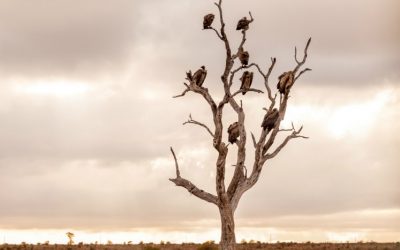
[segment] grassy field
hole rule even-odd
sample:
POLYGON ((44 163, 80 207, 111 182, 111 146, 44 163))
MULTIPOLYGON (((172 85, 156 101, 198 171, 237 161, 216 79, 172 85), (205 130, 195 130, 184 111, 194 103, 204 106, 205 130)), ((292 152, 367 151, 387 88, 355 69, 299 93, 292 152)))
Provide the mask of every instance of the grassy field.
MULTIPOLYGON (((166 243, 162 244, 132 244, 118 245, 114 244, 104 245, 88 244, 66 245, 58 245, 38 244, 34 245, 30 244, 13 245, 9 244, 0 245, 0 250, 165 250, 215 250, 219 249, 217 244, 210 242, 202 244, 194 244, 190 243, 178 244, 170 244, 166 243)), ((296 250, 334 250, 339 249, 362 250, 400 250, 400 242, 394 243, 375 243, 371 242, 371 243, 298 243, 276 243, 272 244, 264 243, 246 243, 238 244, 237 250, 250 250, 254 249, 267 250, 277 249, 296 250)))

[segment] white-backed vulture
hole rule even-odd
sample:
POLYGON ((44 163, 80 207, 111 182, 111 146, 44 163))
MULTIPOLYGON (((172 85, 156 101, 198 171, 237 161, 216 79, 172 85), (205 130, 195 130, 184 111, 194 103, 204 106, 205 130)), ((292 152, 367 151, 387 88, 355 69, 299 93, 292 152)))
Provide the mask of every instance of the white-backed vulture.
POLYGON ((265 115, 261 126, 265 131, 266 128, 268 132, 273 129, 279 117, 279 113, 278 109, 275 108, 271 111, 273 112, 269 112, 265 115))
POLYGON ((231 124, 228 129, 228 136, 229 134, 228 140, 231 144, 235 143, 240 134, 239 127, 239 123, 237 122, 235 122, 231 124))
POLYGON ((240 61, 242 65, 248 65, 249 59, 249 53, 247 51, 243 51, 245 50, 241 47, 239 51, 239 55, 238 56, 240 61))
POLYGON ((215 18, 214 14, 208 14, 204 16, 203 25, 203 29, 210 29, 214 19, 215 18))
POLYGON ((205 79, 207 75, 207 69, 206 71, 205 66, 201 66, 201 68, 194 73, 192 79, 197 86, 202 87, 202 83, 203 84, 205 79))
POLYGON ((242 17, 244 18, 240 19, 237 25, 236 30, 247 30, 249 27, 250 19, 249 21, 246 17, 242 17))
POLYGON ((283 94, 288 94, 290 90, 294 83, 294 73, 291 71, 287 71, 289 72, 285 72, 278 77, 279 81, 277 85, 277 87, 280 93, 283 94))
POLYGON ((240 89, 243 90, 247 90, 245 91, 242 92, 242 93, 244 96, 249 88, 250 88, 253 80, 253 72, 245 71, 240 79, 242 83, 240 89))

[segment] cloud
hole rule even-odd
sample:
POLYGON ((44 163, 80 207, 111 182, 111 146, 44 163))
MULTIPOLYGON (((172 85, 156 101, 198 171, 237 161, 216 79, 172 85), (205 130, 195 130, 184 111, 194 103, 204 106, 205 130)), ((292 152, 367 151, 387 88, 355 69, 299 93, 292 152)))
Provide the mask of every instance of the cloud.
POLYGON ((106 71, 115 70, 125 64, 129 54, 131 46, 136 41, 135 26, 135 11, 139 6, 136 2, 121 0, 116 2, 99 4, 95 1, 86 0, 81 2, 78 6, 69 1, 48 2, 48 1, 27 2, 23 1, 3 2, 0 5, 2 20, 0 27, 1 32, 0 47, 0 53, 1 57, 0 66, 3 76, 32 76, 36 77, 46 75, 73 75, 82 76, 89 75, 94 78, 93 71, 106 71))
MULTIPOLYGON (((68 1, 30 3, 18 1, 0 3, 0 81, 0 182, 5 188, 1 189, 0 228, 66 228, 123 230, 131 228, 181 226, 216 220, 216 208, 197 199, 168 181, 174 174, 173 162, 169 153, 169 145, 174 147, 181 162, 181 174, 211 193, 215 188, 215 154, 208 134, 196 126, 182 125, 189 114, 212 127, 210 112, 203 99, 191 93, 183 98, 170 98, 182 91, 185 71, 207 64, 208 76, 205 85, 218 100, 222 92, 220 80, 224 59, 223 45, 212 32, 201 30, 202 15, 216 9, 212 2, 162 1, 115 1, 111 4, 88 0, 76 4, 68 1)), ((276 76, 294 65, 294 45, 301 49, 309 35, 313 37, 307 66, 314 68, 294 86, 284 126, 288 127, 293 120, 296 126, 304 125, 304 133, 312 139, 294 141, 266 166, 257 186, 244 195, 236 213, 245 226, 252 221, 272 221, 282 228, 290 226, 286 218, 301 218, 299 224, 306 226, 305 219, 335 215, 335 220, 360 211, 398 209, 400 205, 398 175, 400 137, 396 133, 399 127, 399 62, 398 1, 372 1, 297 1, 249 2, 244 10, 237 0, 225 3, 228 34, 235 46, 241 35, 233 30, 237 20, 251 10, 256 20, 249 31, 246 45, 253 60, 265 69, 272 55, 279 59, 271 78, 271 86, 275 86, 276 76), (279 224, 281 218, 286 224, 279 224)), ((247 126, 257 137, 266 102, 260 95, 250 93, 243 97, 247 126)), ((229 124, 237 119, 232 110, 227 107, 223 124, 229 124)), ((252 162, 252 146, 249 140, 246 165, 250 171, 252 162)), ((235 149, 231 146, 227 166, 234 164, 235 149)), ((258 76, 253 87, 264 88, 258 76)), ((232 175, 233 167, 228 167, 227 180, 232 175)), ((334 230, 331 237, 339 237, 334 230)), ((389 229, 398 230, 397 224, 389 229)), ((232 87, 237 88, 238 78, 232 87)))

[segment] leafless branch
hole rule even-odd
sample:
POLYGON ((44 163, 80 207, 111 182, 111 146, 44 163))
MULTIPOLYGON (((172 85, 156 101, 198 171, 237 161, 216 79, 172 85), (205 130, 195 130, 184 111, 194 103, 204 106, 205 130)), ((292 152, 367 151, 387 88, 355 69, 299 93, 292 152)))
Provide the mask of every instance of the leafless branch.
POLYGON ((271 89, 269 85, 269 78, 276 63, 276 58, 271 58, 271 64, 266 75, 264 77, 264 83, 267 90, 269 100, 270 100, 272 105, 271 106, 273 107, 275 103, 276 95, 274 99, 272 96, 272 92, 271 89))
POLYGON ((175 153, 172 147, 170 147, 170 150, 173 156, 175 163, 176 171, 176 175, 178 179, 180 176, 179 166, 177 160, 175 153))
POLYGON ((295 80, 296 82, 298 78, 304 73, 308 71, 311 71, 313 69, 307 68, 305 69, 300 72, 299 73, 295 78, 295 80))
POLYGON ((192 194, 199 198, 211 203, 218 205, 218 200, 216 196, 202 190, 196 187, 194 184, 187 180, 181 177, 180 174, 178 162, 174 151, 172 147, 170 147, 170 150, 174 158, 176 170, 176 178, 170 178, 169 180, 174 183, 175 183, 176 186, 180 186, 185 188, 186 189, 192 194))
POLYGON ((190 91, 190 88, 188 84, 184 83, 183 83, 186 87, 186 89, 181 93, 183 94, 176 95, 172 97, 175 98, 176 98, 185 96, 186 93, 190 91))
POLYGON ((293 131, 293 129, 279 129, 278 132, 289 132, 293 131))
POLYGON ((300 62, 297 58, 297 48, 295 45, 295 53, 294 57, 297 64, 300 64, 300 62))
MULTIPOLYGON (((218 0, 220 1, 217 3, 213 3, 217 6, 219 13, 221 27, 220 30, 220 37, 223 39, 220 39, 224 42, 227 54, 227 58, 231 58, 231 51, 229 41, 226 35, 225 30, 225 24, 223 16, 222 5, 222 0, 218 0)), ((228 62, 226 65, 225 71, 225 73, 228 67, 228 62)))
POLYGON ((306 60, 308 56, 308 49, 311 42, 311 36, 308 40, 304 50, 304 53, 303 58, 300 62, 297 58, 297 48, 295 48, 295 60, 297 64, 297 65, 294 70, 294 74, 295 73, 299 70, 301 66, 303 66, 306 61, 306 60))
POLYGON ((264 93, 262 90, 257 89, 253 88, 248 88, 250 89, 240 89, 231 95, 231 99, 232 98, 238 94, 241 93, 249 92, 264 93))
POLYGON ((198 125, 206 129, 209 134, 214 138, 214 135, 207 125, 206 125, 203 123, 197 121, 193 119, 192 118, 191 113, 189 116, 189 119, 182 124, 184 125, 189 124, 193 124, 198 125))
POLYGON ((288 136, 285 139, 272 153, 268 154, 265 155, 264 161, 275 157, 287 144, 291 139, 297 138, 301 138, 308 139, 309 137, 304 136, 300 135, 301 132, 303 128, 303 126, 299 127, 301 128, 297 130, 294 128, 293 122, 292 125, 292 130, 291 128, 292 133, 288 136))
POLYGON ((215 115, 217 111, 217 107, 212 97, 209 93, 207 88, 200 87, 195 84, 194 82, 190 82, 190 84, 184 83, 183 83, 186 87, 186 89, 180 94, 172 97, 175 98, 182 97, 186 95, 186 93, 191 91, 198 94, 202 95, 205 100, 207 101, 211 108, 214 115, 215 115))
POLYGON ((219 34, 218 30, 212 27, 210 29, 214 30, 219 39, 223 40, 223 37, 219 34))

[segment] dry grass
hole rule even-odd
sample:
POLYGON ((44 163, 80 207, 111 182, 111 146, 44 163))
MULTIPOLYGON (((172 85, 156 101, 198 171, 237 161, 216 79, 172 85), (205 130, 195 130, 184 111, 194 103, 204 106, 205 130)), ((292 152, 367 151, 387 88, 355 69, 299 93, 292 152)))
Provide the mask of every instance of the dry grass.
MULTIPOLYGON (((68 245, 58 245, 38 244, 34 245, 30 244, 13 245, 5 244, 0 246, 0 250, 215 250, 219 249, 217 244, 210 242, 202 244, 185 243, 183 244, 171 244, 167 243, 159 244, 147 244, 117 245, 115 244, 111 245, 79 244, 70 246, 68 245)), ((372 242, 368 243, 340 243, 342 244, 334 243, 276 243, 272 244, 257 242, 259 243, 246 243, 238 244, 237 250, 251 250, 255 249, 264 250, 273 250, 277 249, 292 250, 336 250, 340 249, 347 250, 400 250, 400 242, 394 243, 376 243, 372 242)))

